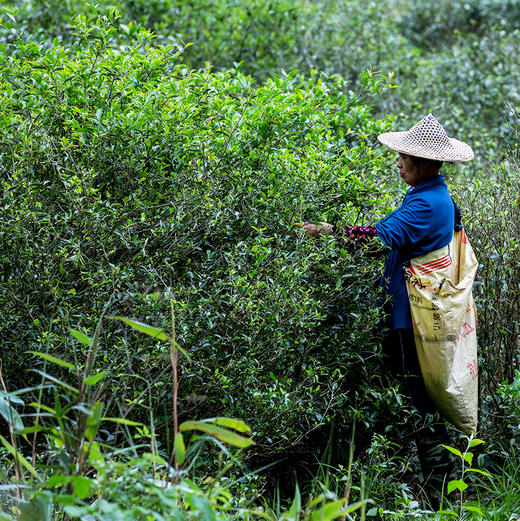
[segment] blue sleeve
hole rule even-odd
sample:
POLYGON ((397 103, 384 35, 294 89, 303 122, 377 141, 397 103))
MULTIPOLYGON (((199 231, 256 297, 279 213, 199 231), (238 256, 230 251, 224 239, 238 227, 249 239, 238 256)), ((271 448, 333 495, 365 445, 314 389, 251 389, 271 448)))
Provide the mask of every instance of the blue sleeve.
POLYGON ((377 236, 388 246, 392 249, 398 249, 415 243, 428 235, 432 216, 432 212, 430 204, 425 200, 421 198, 416 198, 396 210, 390 214, 384 219, 376 224, 376 228, 377 236))

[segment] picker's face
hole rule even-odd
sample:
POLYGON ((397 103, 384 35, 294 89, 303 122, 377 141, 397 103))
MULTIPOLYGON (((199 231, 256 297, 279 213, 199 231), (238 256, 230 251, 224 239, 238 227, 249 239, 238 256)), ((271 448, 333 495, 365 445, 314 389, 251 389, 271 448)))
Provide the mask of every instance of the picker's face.
POLYGON ((416 186, 422 181, 422 177, 420 174, 418 166, 415 162, 412 157, 408 155, 403 153, 399 153, 399 157, 397 163, 397 167, 399 171, 401 177, 408 185, 412 186, 416 186))

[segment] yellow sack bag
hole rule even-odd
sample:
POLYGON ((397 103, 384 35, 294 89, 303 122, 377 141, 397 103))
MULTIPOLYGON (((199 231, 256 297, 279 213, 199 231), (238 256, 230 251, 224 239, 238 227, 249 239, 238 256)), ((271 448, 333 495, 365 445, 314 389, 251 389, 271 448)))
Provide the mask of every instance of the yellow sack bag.
POLYGON ((468 434, 475 434, 477 426, 478 396, 477 338, 476 333, 477 323, 476 310, 472 294, 472 288, 478 265, 476 258, 464 230, 455 233, 449 245, 424 255, 413 258, 404 270, 410 305, 416 347, 421 370, 427 391, 443 417, 460 430, 468 434))

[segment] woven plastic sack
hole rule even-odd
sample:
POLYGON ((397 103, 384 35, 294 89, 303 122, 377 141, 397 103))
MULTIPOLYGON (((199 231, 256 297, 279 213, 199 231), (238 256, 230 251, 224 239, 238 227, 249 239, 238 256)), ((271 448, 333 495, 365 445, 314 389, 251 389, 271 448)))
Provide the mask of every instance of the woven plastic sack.
POLYGON ((476 310, 472 294, 472 288, 478 265, 476 258, 464 230, 454 232, 452 242, 445 247, 412 259, 409 266, 404 268, 413 325, 416 347, 421 370, 427 391, 443 417, 460 430, 468 434, 475 433, 477 425, 478 393, 477 338, 476 334, 477 324, 476 310))

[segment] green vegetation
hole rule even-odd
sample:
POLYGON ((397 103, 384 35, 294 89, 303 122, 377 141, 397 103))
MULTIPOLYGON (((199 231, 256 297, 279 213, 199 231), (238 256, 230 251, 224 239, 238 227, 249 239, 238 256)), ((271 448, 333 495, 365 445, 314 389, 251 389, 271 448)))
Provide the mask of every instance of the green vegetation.
POLYGON ((73 0, 28 1, 6 2, 0 33, 0 183, 0 326, 2 362, 0 478, 1 520, 290 519, 508 519, 520 515, 519 440, 519 257, 517 132, 519 1, 475 0, 458 5, 394 0, 387 2, 226 1, 124 0, 92 7, 73 0), (383 216, 401 200, 403 188, 392 175, 394 157, 377 144, 376 134, 412 123, 432 109, 450 133, 472 144, 478 157, 472 166, 444 168, 481 266, 474 290, 479 318, 482 415, 479 436, 486 444, 454 440, 453 448, 471 468, 463 466, 457 488, 465 490, 460 502, 447 495, 444 514, 431 513, 420 489, 414 453, 407 451, 414 427, 412 407, 384 367, 377 328, 381 255, 328 236, 312 241, 301 236, 297 222, 320 220, 336 223, 371 224, 383 216), (139 320, 111 320, 107 317, 135 317, 139 320))

